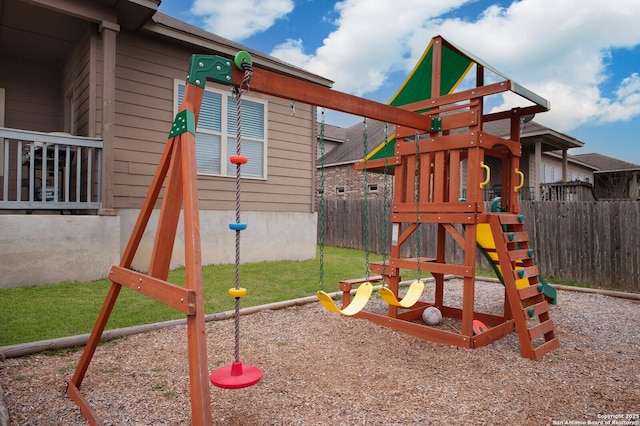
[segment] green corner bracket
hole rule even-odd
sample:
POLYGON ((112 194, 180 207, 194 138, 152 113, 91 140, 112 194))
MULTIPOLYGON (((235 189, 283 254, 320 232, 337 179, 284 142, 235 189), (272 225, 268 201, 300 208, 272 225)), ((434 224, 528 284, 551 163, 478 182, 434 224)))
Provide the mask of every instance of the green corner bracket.
POLYGON ((183 110, 177 114, 175 118, 171 129, 169 134, 169 138, 172 138, 186 132, 189 132, 195 135, 195 116, 193 111, 187 110, 183 110))
POLYGON ((229 59, 215 55, 192 55, 186 82, 204 88, 206 83, 207 79, 224 84, 232 84, 232 68, 233 62, 229 59))
POLYGON ((431 131, 434 132, 439 132, 442 128, 442 118, 440 117, 435 117, 431 118, 431 131))

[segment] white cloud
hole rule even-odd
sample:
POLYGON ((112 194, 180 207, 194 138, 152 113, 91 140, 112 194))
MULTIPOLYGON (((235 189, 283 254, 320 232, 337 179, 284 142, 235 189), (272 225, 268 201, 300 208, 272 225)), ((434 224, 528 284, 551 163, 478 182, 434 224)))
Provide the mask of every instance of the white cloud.
MULTIPOLYGON (((304 59, 304 62, 296 62, 297 65, 335 81, 335 89, 359 95, 370 93, 378 89, 384 84, 389 73, 406 67, 405 62, 409 49, 409 40, 427 21, 455 8, 470 0, 454 0, 446 2, 438 0, 398 0, 391 2, 387 0, 345 0, 335 4, 335 10, 339 15, 335 22, 336 29, 325 38, 323 45, 311 54, 305 54, 303 45, 298 39, 294 42, 288 41, 276 47, 271 54, 284 60, 289 58, 304 59)), ((428 37, 422 47, 427 47, 428 37)))
POLYGON ((325 38, 323 45, 311 53, 305 53, 303 40, 290 40, 276 47, 272 55, 334 80, 336 89, 360 95, 373 93, 388 83, 388 76, 395 71, 409 72, 423 52, 430 38, 438 34, 481 58, 514 80, 551 101, 552 111, 538 116, 539 121, 560 131, 568 131, 588 121, 605 122, 631 118, 640 115, 640 84, 638 74, 634 73, 623 81, 609 82, 610 73, 606 66, 611 60, 611 49, 634 47, 640 43, 640 2, 636 0, 522 0, 507 7, 490 6, 479 16, 473 20, 443 19, 443 15, 474 0, 344 0, 336 4, 336 29, 325 38), (608 94, 601 91, 603 81, 620 86, 617 92, 608 94))
POLYGON ((640 116, 640 75, 637 73, 633 73, 623 80, 616 92, 616 97, 614 101, 606 100, 606 105, 604 109, 604 113, 600 117, 600 122, 608 122, 629 120, 636 116, 640 116))
POLYGON ((229 1, 209 0, 195 0, 190 13, 204 17, 204 29, 208 31, 235 41, 241 41, 255 34, 266 30, 272 26, 275 21, 285 16, 293 10, 293 0, 233 0, 229 1))
POLYGON ((442 22, 437 29, 444 37, 485 59, 496 68, 530 89, 551 101, 552 111, 539 116, 539 121, 560 131, 568 131, 587 121, 607 122, 637 115, 640 101, 633 93, 634 82, 617 82, 633 92, 626 95, 619 94, 615 99, 608 99, 599 86, 609 78, 605 63, 609 62, 611 49, 637 46, 640 42, 640 27, 636 24, 640 18, 640 2, 635 1, 553 0, 523 0, 507 8, 491 7, 478 20, 471 22, 456 20, 442 22))

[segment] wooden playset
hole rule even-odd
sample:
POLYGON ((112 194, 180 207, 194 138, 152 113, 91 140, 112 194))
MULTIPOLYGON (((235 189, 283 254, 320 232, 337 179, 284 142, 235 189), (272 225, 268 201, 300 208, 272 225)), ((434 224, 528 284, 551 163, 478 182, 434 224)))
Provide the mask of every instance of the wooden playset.
POLYGON ((112 266, 108 278, 113 282, 73 377, 69 382, 67 392, 91 424, 103 424, 80 388, 120 291, 124 286, 182 311, 187 319, 192 425, 212 424, 209 384, 231 389, 254 385, 263 375, 257 367, 241 365, 238 346, 239 299, 247 293, 239 284, 236 273, 236 286, 228 291, 236 301, 236 345, 233 365, 208 373, 207 368, 198 195, 195 156, 195 133, 206 80, 230 84, 238 103, 238 134, 237 153, 229 159, 236 167, 236 222, 228 225, 236 234, 236 268, 239 263, 239 238, 246 225, 240 222, 240 167, 247 161, 240 151, 240 97, 244 89, 378 120, 396 125, 396 135, 357 166, 374 172, 390 165, 395 181, 391 220, 392 240, 390 258, 370 266, 385 283, 381 295, 390 304, 387 316, 363 311, 372 290, 372 284, 359 279, 342 281, 343 306, 339 309, 325 293, 318 294, 323 305, 336 312, 362 317, 424 339, 470 348, 483 346, 517 329, 523 356, 536 360, 557 346, 547 298, 552 290, 540 280, 522 215, 518 214, 518 191, 524 176, 518 171, 521 149, 519 141, 521 117, 548 110, 548 102, 508 79, 485 85, 484 80, 485 64, 439 37, 435 37, 409 80, 388 106, 253 66, 250 55, 242 51, 233 59, 207 55, 192 56, 182 105, 177 113, 163 154, 120 264, 112 266), (500 316, 474 311, 475 264, 477 244, 488 252, 500 269, 505 287, 504 315, 500 316), (486 154, 502 160, 502 213, 485 212, 480 187, 488 168, 482 164, 486 154), (401 247, 422 223, 438 224, 437 257, 400 258, 401 247), (150 264, 146 274, 131 270, 131 265, 163 186, 164 191, 150 264), (400 268, 428 271, 436 278, 436 291, 433 303, 417 302, 422 292, 421 283, 413 285, 403 299, 399 301, 400 268), (186 288, 166 282, 181 210, 184 216, 186 288), (528 100, 531 105, 493 114, 483 114, 484 97, 510 91, 528 100), (418 323, 427 306, 437 306, 444 316, 461 319, 462 331, 457 334, 418 323), (455 274, 464 278, 463 307, 443 306, 444 274, 455 274), (512 127, 509 140, 484 133, 483 122, 509 118, 512 127), (443 247, 448 236, 464 250, 463 264, 445 263, 443 247), (476 86, 453 94, 453 89, 475 63, 476 86), (482 321, 486 328, 474 330, 474 321, 482 321), (350 294, 353 285, 360 286, 352 301, 350 294), (461 197, 461 187, 466 187, 466 197, 461 197))

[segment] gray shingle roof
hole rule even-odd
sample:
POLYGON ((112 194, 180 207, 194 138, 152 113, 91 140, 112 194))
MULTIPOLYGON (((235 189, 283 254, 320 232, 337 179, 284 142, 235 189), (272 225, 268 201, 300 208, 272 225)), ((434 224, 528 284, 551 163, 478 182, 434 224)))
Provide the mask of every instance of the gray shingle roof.
POLYGON ((586 163, 594 165, 602 172, 607 171, 640 169, 640 165, 639 165, 621 160, 596 153, 587 153, 585 154, 580 154, 574 155, 574 157, 586 163))
MULTIPOLYGON (((363 123, 361 122, 344 130, 346 136, 343 144, 336 147, 325 155, 325 165, 335 164, 358 161, 364 157, 363 141, 364 129, 363 123)), ((372 151, 385 141, 385 123, 379 121, 367 119, 367 138, 368 152, 372 151)), ((396 126, 389 125, 387 129, 387 135, 392 135, 396 126)))

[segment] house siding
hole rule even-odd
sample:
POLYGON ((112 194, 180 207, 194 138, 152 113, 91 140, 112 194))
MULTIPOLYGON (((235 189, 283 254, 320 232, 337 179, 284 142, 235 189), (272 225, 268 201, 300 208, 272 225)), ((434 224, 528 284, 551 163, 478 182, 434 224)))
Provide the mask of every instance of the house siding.
POLYGON ((34 59, 33 61, 3 56, 0 56, 1 67, 0 68, 0 87, 5 88, 5 127, 16 128, 35 131, 49 132, 62 130, 63 116, 60 100, 62 100, 60 82, 61 72, 60 68, 49 64, 43 64, 34 59))
MULTIPOLYGON (((122 31, 118 36, 116 80, 116 127, 114 145, 114 208, 139 208, 142 204, 163 151, 174 115, 174 80, 184 81, 192 52, 174 45, 122 31)), ((243 179, 243 210, 256 211, 311 212, 313 178, 311 169, 313 159, 312 106, 301 104, 296 105, 295 116, 291 115, 290 101, 248 92, 245 96, 266 100, 268 105, 267 179, 243 179)), ((233 210, 235 206, 235 182, 233 178, 199 175, 198 182, 201 210, 233 210)), ((228 86, 209 82, 207 86, 226 91, 230 90, 228 86)))
POLYGON ((92 83, 95 79, 95 68, 92 64, 95 55, 92 51, 96 49, 95 36, 95 29, 88 26, 85 34, 78 42, 65 64, 63 72, 63 99, 70 104, 64 106, 65 115, 63 125, 64 130, 77 136, 99 137, 99 132, 95 131, 101 127, 95 123, 96 95, 91 89, 92 83), (70 113, 74 119, 71 127, 70 113), (73 107, 73 112, 68 108, 73 107))

